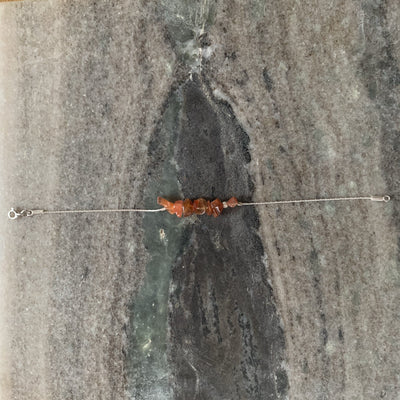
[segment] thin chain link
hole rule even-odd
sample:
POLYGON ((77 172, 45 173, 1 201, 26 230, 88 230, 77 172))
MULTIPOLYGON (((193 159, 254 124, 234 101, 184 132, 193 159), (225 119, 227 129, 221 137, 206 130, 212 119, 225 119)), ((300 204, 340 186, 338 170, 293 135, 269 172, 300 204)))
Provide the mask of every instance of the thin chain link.
POLYGON ((237 206, 243 206, 264 205, 282 204, 299 203, 322 202, 334 201, 357 200, 362 200, 383 201, 387 201, 386 196, 382 197, 370 196, 361 196, 357 197, 342 197, 328 198, 324 198, 293 200, 270 201, 264 202, 240 202, 237 206))
POLYGON ((75 213, 97 213, 118 212, 138 212, 153 213, 158 212, 165 211, 165 208, 162 208, 158 209, 111 209, 103 210, 105 209, 91 210, 66 210, 48 211, 44 210, 42 214, 65 214, 70 213, 68 214, 75 213))

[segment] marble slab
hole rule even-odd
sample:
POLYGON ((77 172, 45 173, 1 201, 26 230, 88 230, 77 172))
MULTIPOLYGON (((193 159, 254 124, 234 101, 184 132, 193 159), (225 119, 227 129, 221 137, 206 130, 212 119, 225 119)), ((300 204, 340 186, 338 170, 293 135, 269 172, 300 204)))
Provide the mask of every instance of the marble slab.
POLYGON ((28 0, 0 4, 0 207, 2 211, 0 269, 0 397, 19 399, 396 399, 400 391, 399 320, 400 288, 399 229, 400 7, 397 1, 364 0, 359 2, 303 1, 166 1, 95 1, 28 0), (244 207, 229 210, 218 218, 197 215, 182 220, 168 214, 96 214, 44 215, 10 221, 5 217, 10 207, 53 210, 128 208, 157 208, 156 197, 226 199, 234 195, 243 201, 253 201, 365 195, 391 194, 391 203, 359 201, 244 207))

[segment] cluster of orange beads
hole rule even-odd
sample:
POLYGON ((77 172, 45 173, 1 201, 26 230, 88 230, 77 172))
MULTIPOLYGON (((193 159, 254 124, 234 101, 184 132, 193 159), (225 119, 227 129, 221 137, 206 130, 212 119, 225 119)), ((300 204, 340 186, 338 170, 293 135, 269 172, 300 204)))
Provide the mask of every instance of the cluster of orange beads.
POLYGON ((167 200, 161 197, 157 197, 157 203, 164 207, 170 214, 176 214, 180 218, 189 216, 193 214, 201 215, 205 214, 210 215, 217 217, 222 213, 223 208, 232 208, 236 207, 239 203, 237 199, 233 197, 228 200, 223 202, 218 198, 212 201, 204 200, 206 199, 201 198, 194 200, 187 199, 175 201, 174 203, 167 200))

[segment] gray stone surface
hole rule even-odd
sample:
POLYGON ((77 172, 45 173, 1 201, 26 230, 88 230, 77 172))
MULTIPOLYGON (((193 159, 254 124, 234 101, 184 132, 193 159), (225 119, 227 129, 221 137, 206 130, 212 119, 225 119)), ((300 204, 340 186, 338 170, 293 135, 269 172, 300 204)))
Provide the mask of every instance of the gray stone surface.
POLYGON ((388 193, 394 197, 391 203, 350 202, 234 209, 217 219, 196 216, 181 221, 167 214, 137 215, 44 216, 1 223, 0 397, 10 399, 210 399, 397 399, 400 391, 399 314, 400 297, 399 216, 399 105, 400 7, 397 1, 321 2, 301 1, 105 1, 28 1, 0 4, 0 50, 1 208, 4 216, 11 206, 50 209, 156 207, 155 197, 237 196, 244 200, 307 198, 388 193))

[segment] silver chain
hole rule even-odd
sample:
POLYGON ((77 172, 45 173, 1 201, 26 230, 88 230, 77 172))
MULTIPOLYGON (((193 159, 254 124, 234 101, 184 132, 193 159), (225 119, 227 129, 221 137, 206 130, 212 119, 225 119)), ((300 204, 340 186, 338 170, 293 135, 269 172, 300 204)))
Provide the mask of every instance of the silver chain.
MULTIPOLYGON (((100 209, 66 210, 54 210, 54 211, 35 209, 31 210, 23 209, 18 211, 12 207, 8 214, 9 219, 13 220, 22 217, 30 217, 35 215, 52 214, 66 214, 89 213, 101 213, 124 212, 154 213, 165 211, 165 208, 155 209, 100 209)), ((237 206, 276 205, 280 204, 303 203, 336 201, 357 200, 367 200, 381 202, 386 202, 390 201, 390 196, 387 195, 383 196, 374 196, 352 197, 319 198, 311 199, 285 200, 277 201, 255 202, 239 202, 237 206)))

